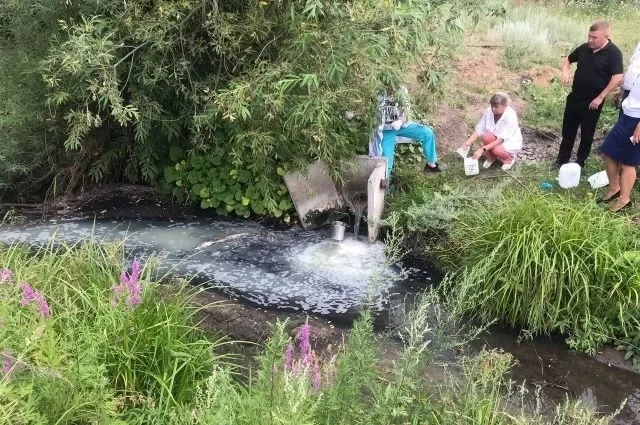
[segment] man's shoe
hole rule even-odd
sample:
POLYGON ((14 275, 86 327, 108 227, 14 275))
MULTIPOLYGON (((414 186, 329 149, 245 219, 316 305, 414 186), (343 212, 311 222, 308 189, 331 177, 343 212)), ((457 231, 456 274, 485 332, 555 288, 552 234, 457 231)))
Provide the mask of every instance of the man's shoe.
POLYGON ((432 167, 427 164, 426 163, 423 172, 427 173, 430 172, 440 172, 442 171, 438 164, 439 163, 435 163, 435 166, 432 167))

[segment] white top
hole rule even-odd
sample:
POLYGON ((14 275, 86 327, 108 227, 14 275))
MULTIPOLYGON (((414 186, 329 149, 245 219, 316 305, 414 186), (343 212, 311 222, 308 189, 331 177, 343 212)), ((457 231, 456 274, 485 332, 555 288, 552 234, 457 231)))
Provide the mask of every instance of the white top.
POLYGON ((630 90, 636 82, 640 83, 639 79, 640 75, 640 43, 638 43, 631 57, 629 66, 625 74, 624 73, 623 88, 625 90, 630 90))
POLYGON ((621 106, 624 114, 631 117, 636 118, 640 118, 640 81, 632 87, 628 96, 623 102, 621 106))
POLYGON ((522 149, 523 139, 519 125, 517 114, 512 107, 507 106, 504 112, 496 124, 494 121, 494 115, 490 106, 485 110, 482 117, 476 126, 475 131, 481 135, 487 132, 491 132, 504 141, 503 144, 505 150, 511 154, 516 154, 522 149))

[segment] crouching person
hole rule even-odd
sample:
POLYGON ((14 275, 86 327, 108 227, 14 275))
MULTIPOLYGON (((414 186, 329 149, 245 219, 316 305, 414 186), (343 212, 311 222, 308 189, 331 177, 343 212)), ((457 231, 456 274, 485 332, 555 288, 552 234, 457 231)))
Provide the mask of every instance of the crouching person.
POLYGON ((509 97, 503 93, 495 93, 490 100, 490 105, 484 112, 474 131, 462 146, 462 149, 467 150, 471 147, 476 139, 481 138, 483 145, 475 151, 472 157, 478 160, 484 153, 485 157, 483 168, 489 168, 497 160, 502 163, 502 170, 508 170, 514 165, 517 155, 522 150, 523 139, 519 125, 517 114, 509 104, 509 97))

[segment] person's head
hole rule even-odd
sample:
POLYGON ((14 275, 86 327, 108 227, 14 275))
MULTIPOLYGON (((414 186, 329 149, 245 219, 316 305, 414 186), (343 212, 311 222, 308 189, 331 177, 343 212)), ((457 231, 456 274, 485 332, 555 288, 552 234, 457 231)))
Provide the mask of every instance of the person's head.
POLYGON ((499 92, 494 94, 490 99, 490 104, 492 112, 496 115, 502 115, 508 105, 510 100, 507 94, 499 92))
POLYGON ((592 24, 589 30, 587 43, 589 47, 594 50, 597 50, 605 46, 608 40, 609 36, 609 25, 607 21, 603 20, 598 20, 592 24))

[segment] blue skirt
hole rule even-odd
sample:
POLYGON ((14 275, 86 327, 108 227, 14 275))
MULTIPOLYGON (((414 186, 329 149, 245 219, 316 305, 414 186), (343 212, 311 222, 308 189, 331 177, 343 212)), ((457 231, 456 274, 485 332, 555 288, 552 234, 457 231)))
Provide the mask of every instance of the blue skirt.
POLYGON ((600 152, 617 162, 625 165, 636 166, 640 166, 640 143, 634 145, 630 139, 640 121, 640 118, 634 118, 621 114, 620 118, 605 139, 603 144, 600 149, 600 152))

